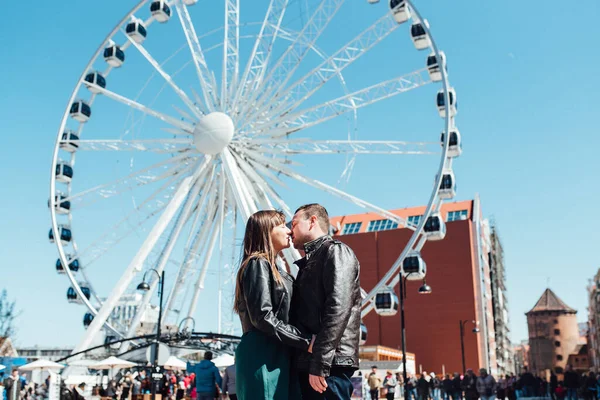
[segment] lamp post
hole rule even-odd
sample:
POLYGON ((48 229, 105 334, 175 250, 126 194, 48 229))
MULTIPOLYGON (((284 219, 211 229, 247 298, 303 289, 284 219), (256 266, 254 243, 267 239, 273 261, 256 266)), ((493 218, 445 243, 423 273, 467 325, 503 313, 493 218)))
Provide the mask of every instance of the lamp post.
MULTIPOLYGON (((402 354, 403 376, 404 398, 406 400, 408 395, 407 386, 407 382, 406 349, 405 320, 404 304, 404 300, 406 296, 406 280, 413 272, 409 273, 404 277, 401 270, 399 277, 399 288, 401 323, 401 346, 402 354)), ((424 278, 423 284, 418 291, 419 294, 430 294, 432 290, 430 286, 426 282, 424 278)))
POLYGON ((471 322, 474 324, 474 328, 472 330, 473 333, 477 333, 479 332, 479 328, 477 327, 478 323, 474 320, 459 320, 460 330, 461 349, 462 367, 463 375, 466 374, 465 360, 464 343, 464 329, 465 325, 469 322, 471 322))
MULTIPOLYGON (((144 291, 150 290, 150 285, 146 281, 146 274, 149 272, 154 272, 158 276, 159 292, 159 313, 156 332, 156 336, 154 346, 154 351, 152 354, 152 364, 154 368, 158 367, 158 362, 159 342, 161 335, 162 307, 163 303, 164 281, 164 270, 161 274, 155 269, 148 269, 144 274, 142 282, 137 286, 137 290, 144 291)), ((156 394, 156 383, 153 379, 152 386, 152 400, 155 400, 156 394)), ((144 310, 139 310, 142 312, 144 310)))

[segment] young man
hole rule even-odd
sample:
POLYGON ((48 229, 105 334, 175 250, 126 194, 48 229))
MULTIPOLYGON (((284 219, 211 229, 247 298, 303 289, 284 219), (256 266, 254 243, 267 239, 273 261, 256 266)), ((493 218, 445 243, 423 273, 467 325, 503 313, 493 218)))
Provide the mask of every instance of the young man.
POLYGON ((298 370, 303 399, 350 399, 353 389, 350 378, 358 366, 358 352, 360 332, 360 311, 361 301, 359 275, 359 263, 351 249, 341 242, 333 239, 328 234, 330 224, 328 214, 325 208, 318 204, 310 204, 299 207, 291 221, 292 241, 297 249, 304 251, 305 256, 296 262, 299 270, 295 283, 290 312, 290 323, 302 331, 316 335, 312 353, 297 353, 295 364, 298 370))
POLYGON ((212 361, 213 355, 212 351, 206 351, 204 354, 204 359, 198 364, 194 368, 196 378, 197 400, 213 400, 216 396, 217 385, 220 389, 222 386, 222 379, 218 369, 212 361))
POLYGON ((20 383, 18 371, 16 368, 13 368, 9 377, 4 380, 4 387, 6 398, 8 400, 19 400, 20 394, 20 383))

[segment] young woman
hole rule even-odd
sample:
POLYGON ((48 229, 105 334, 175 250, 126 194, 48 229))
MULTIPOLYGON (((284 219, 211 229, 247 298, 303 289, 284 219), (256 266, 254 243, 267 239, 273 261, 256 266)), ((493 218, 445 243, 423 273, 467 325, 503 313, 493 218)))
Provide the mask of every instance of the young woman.
POLYGON ((295 400, 301 398, 298 386, 290 372, 290 346, 309 352, 312 345, 312 336, 304 334, 294 327, 288 324, 288 315, 292 293, 293 278, 277 266, 276 259, 279 252, 290 246, 291 231, 286 227, 284 214, 278 211, 264 210, 253 214, 247 222, 243 245, 243 258, 237 277, 234 310, 239 314, 243 331, 242 339, 236 350, 236 389, 238 400, 295 400))

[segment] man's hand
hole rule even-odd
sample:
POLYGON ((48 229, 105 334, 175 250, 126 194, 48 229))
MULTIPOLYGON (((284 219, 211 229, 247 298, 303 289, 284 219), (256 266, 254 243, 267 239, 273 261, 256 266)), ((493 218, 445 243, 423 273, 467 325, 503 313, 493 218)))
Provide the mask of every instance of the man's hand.
POLYGON ((309 382, 312 388, 316 391, 320 393, 321 393, 325 392, 327 388, 327 384, 325 378, 323 377, 310 374, 309 377, 309 382))
POLYGON ((308 350, 309 353, 312 353, 313 351, 313 346, 316 339, 316 335, 313 334, 312 337, 308 350))

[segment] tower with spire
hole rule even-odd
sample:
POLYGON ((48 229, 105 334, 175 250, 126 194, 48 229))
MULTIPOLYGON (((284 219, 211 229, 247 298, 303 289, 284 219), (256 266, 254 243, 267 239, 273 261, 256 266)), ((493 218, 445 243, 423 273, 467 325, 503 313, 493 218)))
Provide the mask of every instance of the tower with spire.
POLYGON ((564 303, 551 289, 547 288, 531 310, 526 313, 530 348, 529 355, 529 363, 531 372, 538 374, 547 371, 553 371, 557 374, 562 374, 566 366, 568 357, 577 347, 579 339, 579 334, 576 316, 577 311, 564 303))

